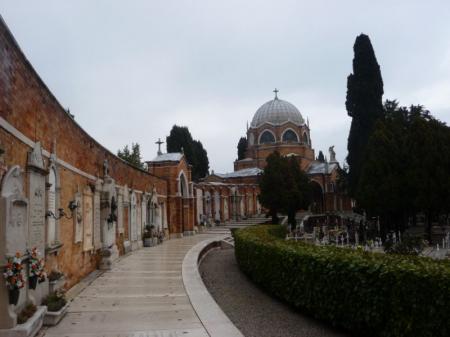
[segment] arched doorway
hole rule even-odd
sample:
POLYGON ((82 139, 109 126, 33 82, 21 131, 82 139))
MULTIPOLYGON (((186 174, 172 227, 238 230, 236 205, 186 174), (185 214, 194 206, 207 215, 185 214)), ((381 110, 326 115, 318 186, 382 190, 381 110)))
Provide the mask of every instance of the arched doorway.
POLYGON ((323 213, 324 211, 324 197, 322 188, 320 184, 315 181, 312 181, 312 198, 313 200, 311 206, 311 211, 314 213, 323 213))

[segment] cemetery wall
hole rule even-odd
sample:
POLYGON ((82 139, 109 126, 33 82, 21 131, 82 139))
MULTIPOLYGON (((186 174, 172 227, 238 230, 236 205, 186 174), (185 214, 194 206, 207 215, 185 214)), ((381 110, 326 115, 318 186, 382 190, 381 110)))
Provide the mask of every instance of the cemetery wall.
MULTIPOLYGON (((18 164, 24 171, 26 194, 29 194, 28 187, 30 183, 27 167, 28 154, 37 141, 41 143, 44 160, 45 170, 49 167, 51 155, 54 159, 58 178, 58 203, 69 215, 68 204, 78 192, 83 197, 83 193, 94 194, 97 182, 105 177, 105 159, 107 163, 107 173, 115 182, 116 186, 127 186, 129 190, 135 190, 140 193, 156 191, 159 196, 167 196, 167 181, 127 164, 105 148, 83 130, 69 112, 63 108, 38 75, 24 55, 6 26, 0 17, 0 147, 4 152, 2 162, 9 168, 18 164)), ((58 222, 59 241, 63 244, 62 248, 47 251, 47 263, 49 269, 58 269, 66 275, 68 288, 90 272, 97 268, 99 257, 98 247, 83 244, 86 237, 82 237, 81 241, 77 240, 74 220, 63 217, 58 222)), ((124 211, 122 217, 124 230, 116 236, 118 241, 130 240, 128 214, 124 211)), ((108 112, 103 112, 106 120, 108 112)), ((92 217, 92 213, 88 213, 87 217, 92 217)), ((92 207, 93 202, 86 206, 92 207)), ((91 239, 95 233, 90 233, 91 239)), ((139 195, 138 200, 143 199, 139 195)), ((85 231, 83 235, 89 234, 85 231)))

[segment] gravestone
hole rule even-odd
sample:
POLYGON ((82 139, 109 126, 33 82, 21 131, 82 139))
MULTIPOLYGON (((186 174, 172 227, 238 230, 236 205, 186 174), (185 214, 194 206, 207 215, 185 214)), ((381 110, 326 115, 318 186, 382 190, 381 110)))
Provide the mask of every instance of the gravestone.
MULTIPOLYGON (((7 257, 12 257, 18 252, 23 256, 27 250, 28 232, 28 201, 25 197, 23 190, 23 175, 20 166, 13 166, 6 174, 2 180, 0 198, 0 266, 6 265, 7 257)), ((23 307, 27 299, 27 291, 26 287, 20 290, 19 302, 17 306, 9 305, 8 292, 3 275, 0 275, 0 329, 6 329, 13 328, 16 324, 16 315, 23 307)), ((23 271, 24 275, 25 278, 25 271, 23 271)))
POLYGON ((72 217, 73 215, 74 229, 74 243, 81 243, 83 239, 83 209, 82 198, 81 193, 77 192, 74 197, 74 201, 76 206, 77 206, 73 212, 72 217))
POLYGON ((44 254, 46 241, 45 236, 45 224, 46 202, 45 196, 46 186, 46 175, 49 173, 45 170, 41 146, 39 142, 37 142, 31 152, 28 153, 27 172, 28 172, 29 218, 29 237, 28 248, 31 249, 35 247, 42 254, 44 254))
POLYGON ((91 188, 88 186, 86 186, 83 191, 83 251, 89 251, 93 250, 93 209, 93 194, 91 188))

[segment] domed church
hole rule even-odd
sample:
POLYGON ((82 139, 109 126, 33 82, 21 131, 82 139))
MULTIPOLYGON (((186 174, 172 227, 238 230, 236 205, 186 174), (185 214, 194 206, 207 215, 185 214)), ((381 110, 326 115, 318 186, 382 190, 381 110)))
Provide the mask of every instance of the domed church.
POLYGON ((250 124, 247 128, 247 147, 244 159, 234 161, 234 172, 225 174, 213 173, 205 179, 205 183, 212 182, 226 184, 251 184, 258 186, 258 176, 266 165, 266 158, 276 150, 283 156, 296 156, 299 160, 301 167, 308 175, 313 182, 314 190, 314 200, 311 210, 317 213, 351 210, 351 203, 348 197, 338 191, 337 183, 339 164, 335 158, 334 146, 329 147, 329 159, 322 162, 315 159, 315 152, 313 148, 310 133, 309 121, 304 119, 298 108, 293 104, 278 97, 279 90, 275 89, 273 99, 265 103, 257 109, 250 124))
POLYGON ((306 170, 314 160, 315 158, 311 143, 309 124, 304 119, 299 110, 291 103, 278 98, 278 89, 274 90, 275 95, 274 99, 267 102, 258 109, 253 117, 251 124, 247 131, 248 146, 245 159, 235 161, 234 167, 236 171, 248 168, 255 167, 263 169, 266 164, 266 157, 276 150, 282 155, 288 156, 297 155, 301 160, 302 169, 306 170))

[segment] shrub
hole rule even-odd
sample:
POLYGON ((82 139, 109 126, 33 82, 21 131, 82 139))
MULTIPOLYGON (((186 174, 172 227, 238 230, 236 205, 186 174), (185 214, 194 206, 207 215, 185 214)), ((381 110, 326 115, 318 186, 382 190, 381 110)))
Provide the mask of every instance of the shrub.
POLYGON ((234 232, 236 258, 241 270, 256 283, 277 297, 314 316, 351 331, 360 336, 400 337, 412 336, 429 337, 450 336, 449 310, 450 306, 450 263, 446 261, 435 261, 427 258, 373 253, 331 246, 320 246, 299 242, 286 241, 282 239, 284 228, 264 225, 245 228, 234 232))
POLYGON ((389 254, 417 255, 421 253, 425 247, 425 242, 421 236, 414 236, 405 234, 402 241, 394 243, 393 240, 387 240, 384 247, 384 251, 389 254))
POLYGON ((47 306, 48 311, 52 312, 56 312, 58 311, 65 306, 67 302, 64 291, 59 290, 49 294, 42 302, 42 304, 47 306))

